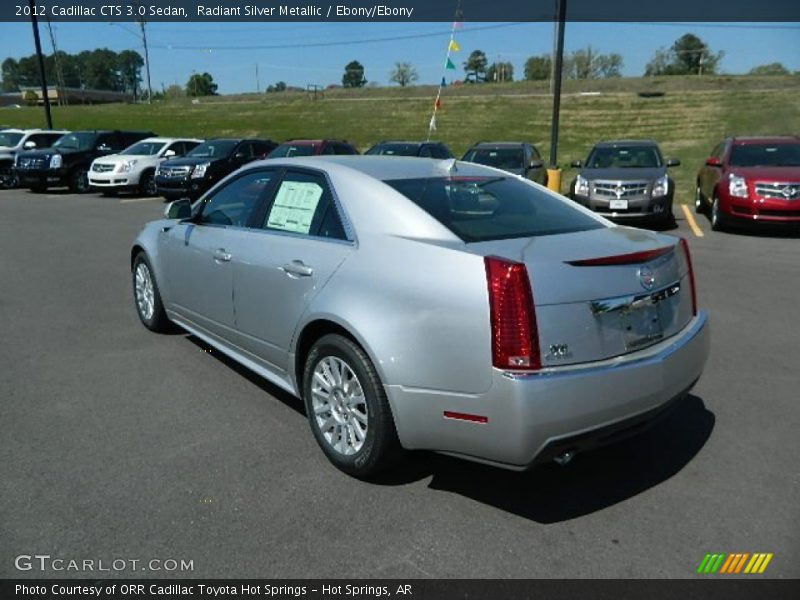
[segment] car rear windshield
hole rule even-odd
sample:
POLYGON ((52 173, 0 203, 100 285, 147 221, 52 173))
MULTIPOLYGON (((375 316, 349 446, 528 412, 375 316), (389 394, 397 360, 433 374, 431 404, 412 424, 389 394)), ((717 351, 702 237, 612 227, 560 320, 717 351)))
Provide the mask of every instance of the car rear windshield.
POLYGON ((402 156, 417 156, 420 148, 419 144, 392 143, 390 144, 380 144, 373 147, 366 152, 367 155, 379 155, 402 156))
POLYGON ((189 152, 186 156, 196 158, 206 158, 215 159, 229 156, 236 146, 238 142, 231 140, 216 140, 203 143, 197 146, 189 152))
POLYGON ((281 144, 269 154, 269 158, 297 157, 310 156, 314 155, 316 146, 313 144, 281 144))
POLYGON ((63 135, 52 146, 56 148, 75 150, 87 150, 93 148, 97 138, 97 134, 93 132, 76 132, 63 135))
POLYGON ((746 167, 769 166, 779 167, 784 166, 800 166, 800 143, 786 143, 784 144, 756 144, 734 145, 731 151, 730 166, 746 167))
POLYGON ((17 145, 23 136, 24 135, 20 133, 8 132, 4 132, 0 131, 0 146, 5 147, 13 147, 17 145))
POLYGON ((641 146, 607 147, 599 147, 594 149, 587 160, 586 168, 653 168, 663 166, 660 154, 656 146, 641 146))
POLYGON ((151 156, 155 155, 165 146, 165 142, 141 142, 134 144, 120 153, 126 155, 151 156))
POLYGON ((503 148, 489 149, 483 148, 481 149, 473 149, 467 152, 463 159, 465 161, 481 164, 501 169, 523 169, 524 155, 522 148, 503 148))
POLYGON ((414 202, 466 243, 567 233, 603 228, 601 223, 565 202, 525 182, 514 178, 498 177, 443 177, 436 178, 387 180, 387 184, 414 202))

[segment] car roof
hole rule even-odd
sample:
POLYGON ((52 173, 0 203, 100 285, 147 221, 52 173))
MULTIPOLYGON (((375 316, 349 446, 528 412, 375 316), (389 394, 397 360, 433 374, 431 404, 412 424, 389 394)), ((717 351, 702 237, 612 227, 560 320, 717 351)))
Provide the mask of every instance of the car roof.
POLYGON ((430 144, 439 145, 443 145, 443 143, 439 141, 431 140, 427 141, 413 140, 409 141, 405 140, 383 140, 373 145, 376 146, 386 144, 398 144, 417 145, 430 144))
POLYGON ((138 143, 146 142, 165 143, 170 143, 178 141, 183 141, 202 142, 202 139, 192 138, 185 138, 153 137, 149 137, 139 141, 138 143))
POLYGON ((597 143, 594 147, 617 147, 638 146, 647 145, 658 146, 657 141, 650 139, 627 139, 623 140, 604 140, 597 143))
POLYGON ((248 168, 259 166, 276 166, 282 164, 318 169, 324 168, 330 171, 357 171, 378 180, 406 179, 438 177, 446 177, 450 175, 484 175, 489 176, 496 173, 495 169, 472 163, 450 159, 439 159, 408 157, 364 155, 325 155, 327 156, 311 157, 274 158, 268 160, 249 163, 248 168), (450 170, 454 164, 456 171, 450 170))
POLYGON ((70 132, 67 130, 55 130, 34 128, 30 129, 7 128, 5 129, 0 129, 0 131, 23 134, 44 133, 63 134, 70 132))
POLYGON ((733 143, 736 145, 765 144, 795 143, 800 142, 800 136, 785 135, 783 136, 745 136, 732 138, 733 143))
POLYGON ((330 142, 349 144, 346 140, 329 138, 322 139, 295 139, 287 140, 281 143, 281 145, 289 144, 300 145, 310 145, 324 143, 332 143, 330 142))
POLYGON ((473 148, 513 148, 520 147, 524 145, 533 145, 532 143, 526 142, 500 141, 502 142, 479 142, 473 145, 473 148))

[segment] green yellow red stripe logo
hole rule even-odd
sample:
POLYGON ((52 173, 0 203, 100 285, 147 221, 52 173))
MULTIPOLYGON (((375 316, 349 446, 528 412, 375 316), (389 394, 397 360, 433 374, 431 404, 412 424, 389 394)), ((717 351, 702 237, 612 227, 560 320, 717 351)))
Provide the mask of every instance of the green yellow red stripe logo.
POLYGON ((697 574, 763 574, 773 557, 773 553, 706 553, 696 570, 697 574))

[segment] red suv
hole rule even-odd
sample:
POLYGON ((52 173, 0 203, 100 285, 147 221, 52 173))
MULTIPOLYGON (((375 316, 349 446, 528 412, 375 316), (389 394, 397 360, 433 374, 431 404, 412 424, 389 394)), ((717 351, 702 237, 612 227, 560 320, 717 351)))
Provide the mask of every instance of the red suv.
POLYGON ((697 213, 710 212, 712 230, 718 231, 737 224, 765 222, 772 223, 800 223, 800 137, 794 136, 774 137, 742 137, 728 138, 716 146, 697 175, 695 206, 697 213))
POLYGON ((309 156, 322 155, 351 155, 358 154, 357 150, 345 140, 320 139, 318 140, 291 140, 281 144, 271 152, 267 158, 279 158, 309 156))

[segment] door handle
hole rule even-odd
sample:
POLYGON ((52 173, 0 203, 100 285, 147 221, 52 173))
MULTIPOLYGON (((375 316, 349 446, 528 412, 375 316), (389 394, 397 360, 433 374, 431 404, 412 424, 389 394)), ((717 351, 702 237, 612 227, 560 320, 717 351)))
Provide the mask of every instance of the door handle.
POLYGON ((287 275, 298 277, 307 277, 313 275, 313 268, 304 264, 301 260, 294 260, 280 267, 287 275))
POLYGON ((229 262, 233 256, 231 254, 226 252, 224 248, 220 248, 215 251, 213 256, 215 261, 220 262, 229 262))

